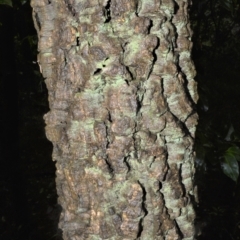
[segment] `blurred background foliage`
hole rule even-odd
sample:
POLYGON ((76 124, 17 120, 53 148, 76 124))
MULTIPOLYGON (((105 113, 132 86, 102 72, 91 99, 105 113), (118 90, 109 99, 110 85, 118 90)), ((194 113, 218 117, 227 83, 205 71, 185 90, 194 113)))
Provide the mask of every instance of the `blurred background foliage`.
MULTIPOLYGON (((193 59, 196 64, 198 88, 200 98, 197 107, 199 115, 199 122, 197 130, 195 147, 196 153, 196 181, 199 193, 199 202, 196 207, 197 213, 197 227, 202 229, 198 239, 214 239, 235 240, 240 239, 240 187, 239 180, 240 142, 240 0, 194 0, 190 11, 191 23, 194 33, 193 40, 194 44, 193 53, 193 59)), ((0 0, 0 13, 8 11, 13 19, 14 70, 16 74, 18 83, 18 115, 19 120, 18 127, 19 157, 22 167, 21 175, 25 179, 21 183, 26 192, 26 199, 28 203, 27 216, 23 222, 14 220, 9 211, 14 205, 10 194, 12 190, 1 178, 1 183, 0 195, 4 196, 1 200, 1 206, 5 206, 0 216, 0 220, 2 224, 0 239, 6 240, 11 239, 31 239, 40 240, 51 239, 56 240, 61 238, 57 226, 59 214, 59 209, 55 187, 55 167, 51 159, 52 145, 46 140, 44 132, 44 123, 42 117, 48 110, 47 91, 37 64, 37 37, 33 25, 29 0, 0 0)), ((7 23, 6 19, 0 18, 0 33, 3 33, 7 23)), ((4 84, 1 80, 0 87, 4 84)), ((3 99, 1 105, 5 104, 3 99)))
POLYGON ((193 0, 193 5, 191 9, 191 22, 194 33, 193 40, 194 45, 193 52, 193 60, 195 63, 197 71, 198 92, 200 97, 197 107, 199 115, 199 123, 197 128, 195 145, 196 155, 196 181, 198 186, 199 196, 199 205, 197 209, 198 216, 202 230, 202 234, 198 239, 240 239, 240 186, 239 182, 240 140, 240 43, 240 0, 193 0))
POLYGON ((239 75, 240 69, 240 43, 239 39, 240 35, 240 15, 239 0, 204 0, 194 3, 192 11, 192 25, 194 32, 193 43, 194 41, 193 57, 198 73, 197 77, 200 99, 198 105, 198 109, 200 117, 197 134, 196 150, 197 154, 197 167, 206 168, 208 164, 217 165, 216 167, 222 166, 222 171, 236 183, 239 175, 238 166, 238 162, 240 159, 240 155, 239 147, 240 143, 239 132, 240 128, 239 113, 237 107, 239 103, 240 91, 239 75))

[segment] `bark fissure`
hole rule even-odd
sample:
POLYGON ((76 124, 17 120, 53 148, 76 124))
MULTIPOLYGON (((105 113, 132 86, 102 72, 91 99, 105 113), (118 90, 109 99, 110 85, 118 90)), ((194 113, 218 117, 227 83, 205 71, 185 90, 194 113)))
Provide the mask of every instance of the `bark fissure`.
POLYGON ((133 74, 128 66, 125 66, 127 71, 129 74, 131 78, 132 81, 134 79, 134 75, 133 74))
MULTIPOLYGON (((149 19, 150 21, 150 23, 148 27, 148 34, 150 34, 151 30, 151 29, 153 26, 153 20, 149 19)), ((160 47, 158 46, 153 50, 153 53, 156 49, 156 48, 160 47)), ((158 40, 158 44, 159 46, 159 38, 158 40)), ((155 54, 155 53, 154 52, 154 54, 155 54)), ((155 57, 155 56, 154 55, 154 57, 155 57)))
POLYGON ((109 23, 111 20, 111 0, 108 0, 106 6, 104 8, 104 14, 106 19, 104 23, 109 23))
POLYGON ((80 40, 78 36, 76 39, 76 46, 78 46, 79 48, 80 44, 80 40))
POLYGON ((179 67, 180 68, 179 72, 179 76, 180 80, 181 81, 184 88, 185 94, 186 92, 187 97, 189 100, 191 104, 192 109, 195 110, 196 110, 196 105, 194 101, 194 100, 189 92, 188 83, 186 75, 185 75, 183 70, 179 67))
POLYGON ((142 209, 144 213, 143 215, 140 219, 139 224, 139 229, 137 234, 137 238, 140 239, 141 237, 142 231, 143 233, 144 226, 143 222, 145 217, 146 217, 148 213, 146 203, 146 199, 147 193, 145 188, 143 184, 139 181, 138 182, 138 183, 140 186, 142 190, 142 209))
MULTIPOLYGON (((107 151, 108 151, 110 143, 111 145, 110 132, 110 126, 112 122, 111 117, 111 113, 108 109, 107 111, 108 116, 107 121, 109 121, 104 123, 104 124, 106 131, 106 151, 104 153, 105 158, 104 159, 108 169, 111 176, 112 178, 114 175, 114 168, 111 164, 109 160, 107 151)), ((96 70, 94 73, 95 74, 96 70)))
POLYGON ((96 75, 101 73, 102 71, 102 69, 101 68, 97 68, 94 72, 93 75, 96 75))
POLYGON ((128 174, 131 170, 131 167, 128 161, 130 156, 124 157, 124 158, 123 162, 126 164, 128 171, 127 172, 128 174))
POLYGON ((104 159, 107 166, 110 174, 113 176, 114 174, 114 170, 111 165, 107 159, 104 159))
POLYGON ((176 227, 178 232, 178 234, 181 240, 182 238, 183 240, 184 236, 179 227, 176 221, 174 221, 176 227))
MULTIPOLYGON (((152 65, 150 69, 149 74, 147 78, 149 78, 149 77, 151 74, 153 70, 155 63, 156 65, 157 60, 157 56, 156 51, 159 47, 160 45, 160 41, 158 37, 156 38, 157 40, 157 42, 155 47, 152 52, 153 59, 152 61, 152 65)), ((150 30, 153 25, 152 20, 150 20, 150 21, 152 25, 152 26, 150 25, 148 30, 150 34, 150 30)))

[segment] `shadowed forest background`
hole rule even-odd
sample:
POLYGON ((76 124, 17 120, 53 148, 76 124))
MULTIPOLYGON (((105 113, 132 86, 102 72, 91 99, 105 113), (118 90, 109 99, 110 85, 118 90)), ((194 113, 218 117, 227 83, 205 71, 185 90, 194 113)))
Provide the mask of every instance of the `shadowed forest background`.
MULTIPOLYGON (((55 188, 55 164, 51 160, 52 144, 45 138, 43 115, 49 111, 46 87, 37 63, 37 36, 33 25, 30 4, 28 0, 0 0, 0 110, 1 135, 0 156, 1 161, 0 174, 0 240, 7 240, 61 240, 61 233, 57 227, 60 208, 57 204, 57 196, 55 188)), ((240 141, 240 36, 240 0, 193 0, 193 5, 190 12, 194 34, 193 41, 194 45, 192 57, 198 73, 196 78, 200 97, 197 107, 200 119, 197 130, 195 147, 196 151, 196 181, 199 193, 199 204, 196 208, 197 214, 197 227, 201 228, 202 233, 197 239, 202 240, 214 239, 235 240, 240 239, 240 185, 239 181, 240 141)))

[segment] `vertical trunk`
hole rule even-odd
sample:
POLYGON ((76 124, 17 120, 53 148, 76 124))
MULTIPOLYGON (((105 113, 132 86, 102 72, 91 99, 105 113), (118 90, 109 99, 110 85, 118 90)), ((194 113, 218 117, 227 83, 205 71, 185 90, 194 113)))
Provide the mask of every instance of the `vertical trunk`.
POLYGON ((39 38, 39 61, 49 92, 50 111, 45 116, 47 137, 53 144, 53 160, 57 162, 57 189, 62 210, 59 226, 63 231, 64 240, 97 239, 110 239, 114 240, 129 239, 155 240, 166 239, 194 239, 194 212, 192 204, 194 200, 193 181, 194 168, 193 157, 193 143, 197 117, 193 109, 197 100, 196 85, 194 81, 195 70, 190 57, 192 32, 189 27, 188 8, 189 0, 37 0, 32 0, 33 15, 39 38))

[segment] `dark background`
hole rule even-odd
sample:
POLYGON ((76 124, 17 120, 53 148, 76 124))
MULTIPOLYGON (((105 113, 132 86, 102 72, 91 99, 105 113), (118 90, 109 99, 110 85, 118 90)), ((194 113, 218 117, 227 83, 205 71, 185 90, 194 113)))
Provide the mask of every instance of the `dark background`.
MULTIPOLYGON (((45 138, 43 116, 48 110, 47 89, 36 62, 37 48, 37 37, 33 25, 29 1, 23 0, 14 0, 12 6, 0 4, 0 140, 0 240, 61 240, 61 234, 57 226, 59 215, 59 209, 55 187, 55 164, 51 161, 52 144, 45 138)), ((203 240, 235 240, 240 239, 240 185, 238 179, 238 162, 240 158, 240 15, 239 0, 193 0, 193 5, 191 9, 191 20, 194 33, 193 40, 194 44, 193 57, 198 74, 196 78, 198 82, 200 99, 198 103, 199 121, 196 137, 196 181, 199 192, 199 203, 196 207, 197 215, 196 225, 202 232, 198 239, 203 240)))

